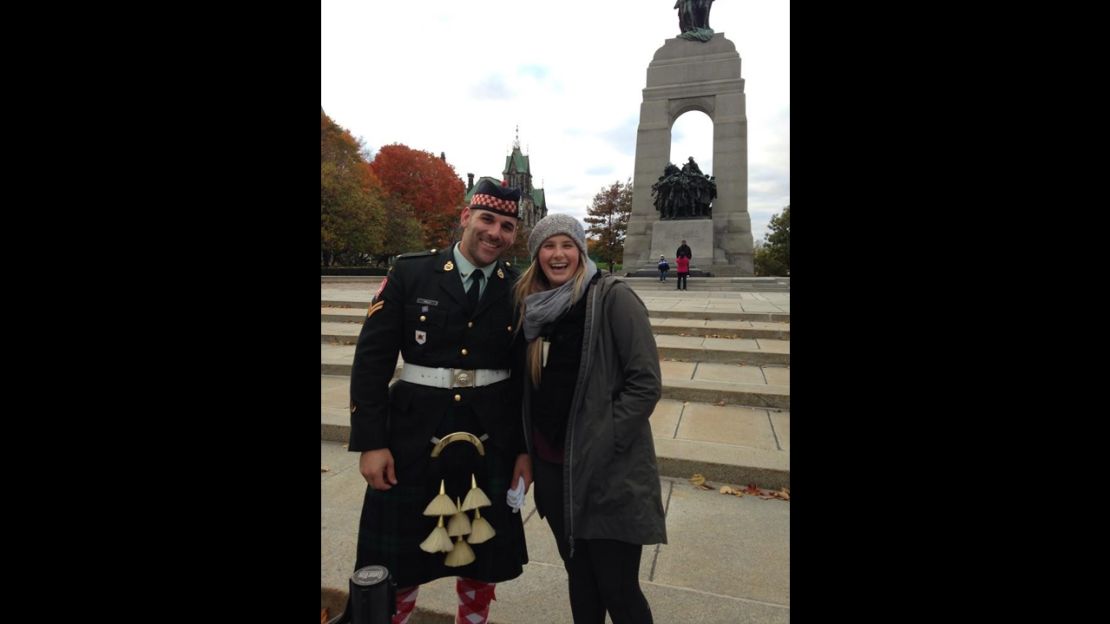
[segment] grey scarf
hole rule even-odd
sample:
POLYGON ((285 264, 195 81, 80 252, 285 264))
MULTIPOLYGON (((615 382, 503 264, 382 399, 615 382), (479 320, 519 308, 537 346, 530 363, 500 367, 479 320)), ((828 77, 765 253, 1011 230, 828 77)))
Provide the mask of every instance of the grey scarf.
MULTIPOLYGON (((557 320, 570 309, 577 300, 572 300, 573 288, 575 280, 571 279, 559 287, 531 294, 524 298, 525 309, 523 331, 526 340, 530 342, 538 336, 545 325, 557 320)), ((596 264, 589 258, 585 270, 586 274, 583 290, 579 295, 580 298, 585 292, 588 285, 598 270, 596 264)))

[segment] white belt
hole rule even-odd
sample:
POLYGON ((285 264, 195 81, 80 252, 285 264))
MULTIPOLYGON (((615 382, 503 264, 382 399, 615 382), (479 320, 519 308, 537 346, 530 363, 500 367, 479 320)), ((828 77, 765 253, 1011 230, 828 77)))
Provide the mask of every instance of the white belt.
POLYGON ((442 388, 454 388, 484 386, 499 382, 509 378, 511 373, 510 369, 461 369, 433 368, 411 364, 406 362, 401 369, 400 380, 421 385, 442 388))

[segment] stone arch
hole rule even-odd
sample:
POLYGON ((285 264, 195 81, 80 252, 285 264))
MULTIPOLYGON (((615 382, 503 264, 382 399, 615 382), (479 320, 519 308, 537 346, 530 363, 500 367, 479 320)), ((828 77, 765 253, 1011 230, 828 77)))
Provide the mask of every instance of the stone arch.
POLYGON ((711 175, 713 136, 713 120, 704 107, 687 105, 672 112, 673 120, 670 125, 670 161, 680 167, 684 165, 688 157, 694 157, 703 172, 711 175), (680 132, 683 136, 679 137, 680 132))
POLYGON ((649 265, 660 255, 673 255, 672 241, 675 237, 700 240, 703 250, 700 254, 695 246, 695 257, 700 269, 709 270, 715 275, 753 275, 751 220, 747 208, 747 128, 740 58, 733 43, 718 32, 709 42, 670 39, 656 52, 647 72, 647 85, 643 92, 636 146, 633 203, 623 261, 628 269, 649 265), (711 223, 686 222, 681 224, 660 221, 652 203, 650 190, 671 158, 671 130, 678 117, 692 110, 704 112, 713 123, 713 168, 718 190, 711 223), (697 232, 683 230, 697 227, 697 232))
POLYGON ((712 121, 714 116, 715 98, 711 97, 698 97, 696 98, 681 98, 673 99, 668 101, 669 109, 668 113, 670 118, 669 126, 673 128, 674 123, 683 115, 688 112, 697 111, 706 114, 712 121))

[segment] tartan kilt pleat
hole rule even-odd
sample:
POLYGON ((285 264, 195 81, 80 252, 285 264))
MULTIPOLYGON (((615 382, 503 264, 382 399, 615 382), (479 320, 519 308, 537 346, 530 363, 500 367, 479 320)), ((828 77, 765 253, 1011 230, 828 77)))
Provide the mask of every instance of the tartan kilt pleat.
MULTIPOLYGON (((377 491, 367 486, 360 522, 355 569, 374 564, 386 566, 399 588, 422 584, 442 577, 459 576, 494 583, 519 577, 528 560, 521 513, 514 513, 505 501, 516 457, 509 458, 492 446, 486 446, 486 456, 480 456, 471 444, 456 442, 445 447, 439 458, 433 459, 427 456, 419 460, 397 472, 398 483, 386 491, 377 491), (497 534, 486 543, 470 545, 475 554, 475 561, 465 566, 449 567, 444 564, 446 553, 426 553, 418 547, 437 525, 438 516, 423 516, 423 510, 439 492, 440 480, 444 478, 447 494, 453 499, 464 499, 471 486, 471 473, 491 501, 492 506, 480 508, 480 512, 497 534)), ((474 511, 464 512, 473 521, 474 511)))

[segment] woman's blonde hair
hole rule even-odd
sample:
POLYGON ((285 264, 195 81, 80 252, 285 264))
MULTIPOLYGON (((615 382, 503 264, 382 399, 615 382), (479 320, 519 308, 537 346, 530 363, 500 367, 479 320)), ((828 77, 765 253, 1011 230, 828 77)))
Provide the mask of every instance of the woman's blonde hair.
MULTIPOLYGON (((523 300, 529 295, 551 289, 551 287, 541 267, 538 266, 538 250, 537 257, 533 257, 532 262, 529 266, 520 276, 513 290, 514 304, 519 311, 516 332, 522 331, 526 304, 523 300)), ((528 343, 525 360, 528 372, 534 388, 538 388, 543 365, 542 356, 542 336, 538 336, 528 343)), ((576 302, 583 291, 586 279, 586 265, 589 259, 579 247, 579 261, 575 274, 573 275, 572 300, 576 302)))

